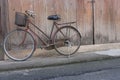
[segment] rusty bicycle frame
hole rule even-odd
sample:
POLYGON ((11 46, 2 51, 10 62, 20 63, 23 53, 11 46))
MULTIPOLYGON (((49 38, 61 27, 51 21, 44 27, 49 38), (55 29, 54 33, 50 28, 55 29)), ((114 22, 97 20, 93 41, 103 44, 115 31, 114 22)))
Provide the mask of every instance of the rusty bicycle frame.
MULTIPOLYGON (((27 28, 24 30, 26 31, 30 30, 29 31, 33 33, 31 34, 33 34, 39 38, 39 40, 46 46, 40 46, 41 49, 44 48, 48 47, 52 45, 54 45, 53 40, 53 38, 56 32, 53 33, 54 28, 56 27, 58 29, 56 31, 61 28, 58 27, 58 25, 68 25, 69 24, 70 25, 74 23, 77 23, 75 22, 71 22, 58 24, 55 19, 54 21, 53 19, 53 23, 51 31, 50 36, 49 36, 40 29, 39 26, 35 25, 28 17, 27 22, 27 28), (52 43, 48 43, 41 39, 41 37, 37 34, 30 28, 29 24, 30 24, 34 27, 40 32, 50 41, 52 41, 52 43)), ((62 31, 60 31, 63 36, 65 37, 65 36, 62 31)), ((35 47, 36 45, 36 39, 35 41, 35 47)), ((23 42, 21 44, 24 42, 25 38, 24 38, 23 42)), ((26 37, 26 36, 25 35, 25 37, 26 37)))

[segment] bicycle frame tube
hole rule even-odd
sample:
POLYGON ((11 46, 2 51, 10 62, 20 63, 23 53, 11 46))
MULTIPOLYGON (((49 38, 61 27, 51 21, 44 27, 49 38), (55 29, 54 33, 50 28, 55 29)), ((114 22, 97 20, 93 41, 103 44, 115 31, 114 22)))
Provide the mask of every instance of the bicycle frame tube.
MULTIPOLYGON (((60 28, 57 26, 62 24, 59 24, 55 22, 54 23, 55 27, 56 25, 57 30, 60 28)), ((63 36, 65 37, 64 33, 61 31, 60 31, 63 36)), ((54 36, 56 34, 55 32, 54 36)))
MULTIPOLYGON (((22 41, 19 45, 19 46, 23 44, 26 38, 26 33, 25 33, 24 37, 22 41)), ((25 29, 26 32, 27 30, 29 29, 25 29)), ((18 28, 17 30, 19 30, 18 28)))
POLYGON ((41 39, 39 35, 36 34, 33 30, 29 28, 29 29, 34 35, 38 37, 43 44, 47 45, 47 43, 41 39))
MULTIPOLYGON (((50 36, 51 39, 54 37, 55 33, 53 34, 54 27, 56 27, 58 31, 59 27, 58 26, 59 24, 58 23, 54 21, 53 24, 50 36), (53 36, 52 37, 52 35, 53 35, 53 36)), ((63 36, 65 37, 65 36, 62 31, 60 31, 63 36)))
POLYGON ((50 36, 51 40, 53 36, 51 35, 55 35, 53 33, 54 27, 56 27, 58 31, 59 28, 57 22, 54 21, 52 27, 50 36))
POLYGON ((27 30, 28 30, 34 34, 34 35, 38 37, 41 42, 47 46, 50 45, 48 43, 41 39, 41 37, 37 34, 30 28, 29 29, 29 24, 33 25, 33 27, 34 27, 40 32, 50 41, 52 40, 53 41, 52 37, 54 28, 55 25, 57 29, 59 29, 56 22, 54 20, 52 27, 50 35, 50 37, 43 32, 40 28, 37 27, 39 26, 37 26, 29 20, 28 20, 27 24, 28 22, 27 27, 26 31, 27 30))
MULTIPOLYGON (((50 37, 47 35, 40 28, 38 28, 38 26, 35 25, 34 23, 31 22, 30 20, 27 20, 28 22, 27 22, 28 24, 27 24, 27 29, 26 30, 30 30, 30 32, 31 32, 40 39, 40 41, 47 46, 48 46, 49 44, 43 40, 41 39, 41 37, 33 31, 32 29, 29 28, 29 24, 33 25, 33 27, 35 27, 37 30, 40 31, 48 40, 52 40, 53 41, 53 39, 52 39, 54 37, 55 33, 53 34, 53 31, 56 26, 57 30, 59 29, 58 25, 61 25, 54 21, 52 26, 52 29, 51 29, 50 37), (53 35, 53 36, 52 36, 53 35)), ((62 31, 60 31, 62 35, 65 37, 64 33, 62 31)))
POLYGON ((51 30, 50 37, 52 40, 52 36, 55 24, 57 23, 53 22, 52 29, 51 30))
POLYGON ((37 29, 44 35, 45 35, 47 39, 50 39, 50 37, 43 32, 40 28, 37 27, 39 26, 37 26, 33 23, 30 21, 28 22, 31 24, 37 29))

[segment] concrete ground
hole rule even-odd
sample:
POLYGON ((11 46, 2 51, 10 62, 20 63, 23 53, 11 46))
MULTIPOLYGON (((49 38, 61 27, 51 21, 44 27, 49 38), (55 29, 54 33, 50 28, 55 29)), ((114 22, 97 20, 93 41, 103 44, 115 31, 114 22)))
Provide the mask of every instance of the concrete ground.
POLYGON ((45 67, 52 66, 61 65, 75 63, 85 62, 87 61, 100 60, 107 59, 116 58, 120 57, 120 43, 112 43, 110 44, 103 44, 93 45, 89 45, 81 46, 77 53, 69 57, 61 56, 63 55, 58 55, 58 54, 55 50, 47 51, 43 50, 42 52, 38 53, 34 52, 36 53, 29 59, 25 61, 20 62, 14 61, 7 59, 4 61, 0 61, 0 71, 14 70, 17 69, 26 69, 30 68, 45 67))

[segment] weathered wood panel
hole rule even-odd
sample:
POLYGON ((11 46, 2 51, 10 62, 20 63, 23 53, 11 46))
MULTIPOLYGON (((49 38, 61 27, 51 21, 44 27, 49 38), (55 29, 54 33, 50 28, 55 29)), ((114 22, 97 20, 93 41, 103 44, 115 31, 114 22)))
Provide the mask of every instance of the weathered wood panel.
POLYGON ((7 13, 7 6, 8 8, 7 4, 7 0, 0 0, 0 60, 3 60, 4 58, 4 54, 2 45, 1 45, 3 41, 4 37, 7 32, 7 24, 8 26, 7 19, 8 21, 7 16, 8 16, 7 13))
POLYGON ((7 0, 0 0, 1 13, 1 26, 3 37, 7 32, 7 26, 9 25, 8 22, 8 7, 7 2, 8 4, 7 0))
POLYGON ((95 7, 94 5, 95 9, 95 22, 94 20, 95 26, 95 43, 105 43, 116 42, 120 41, 120 25, 119 27, 120 23, 120 0, 95 0, 95 7))
MULTIPOLYGON (((14 25, 14 21, 15 13, 16 11, 23 12, 26 10, 33 10, 37 14, 34 22, 38 25, 40 25, 39 29, 40 28, 48 35, 50 35, 51 25, 52 27, 52 21, 47 20, 47 16, 54 14, 59 14, 61 17, 62 18, 60 22, 59 20, 59 23, 64 22, 77 21, 77 23, 72 25, 76 27, 80 30, 82 37, 82 44, 93 44, 94 39, 95 41, 95 43, 101 43, 116 42, 120 42, 120 26, 119 28, 120 22, 120 4, 119 6, 120 0, 95 0, 94 7, 94 25, 93 23, 92 4, 93 3, 89 2, 93 0, 6 0, 4 1, 8 1, 8 5, 4 6, 4 7, 8 8, 7 12, 8 10, 9 17, 7 18, 9 21, 6 20, 7 24, 7 25, 5 23, 6 22, 2 22, 2 25, 4 25, 8 26, 7 31, 7 32, 12 30, 18 26, 14 25), (94 26, 94 30, 93 32, 93 28, 94 26)), ((38 30, 33 28, 34 31, 40 35, 43 36, 38 30)), ((3 13, 2 13, 4 15, 8 15, 3 13)), ((1 8, 2 10, 5 8, 1 8)), ((4 17, 1 18, 4 19, 4 17)), ((5 0, 0 0, 3 1, 5 0)), ((3 5, 2 3, 1 5, 3 5)), ((5 31, 4 33, 6 33, 5 31)))
MULTIPOLYGON (((81 31, 81 33, 83 38, 82 41, 83 44, 91 44, 93 43, 92 24, 92 13, 91 4, 87 2, 90 0, 57 0, 59 1, 53 0, 16 0, 18 1, 14 0, 8 0, 9 6, 9 18, 10 26, 8 27, 10 31, 17 27, 17 26, 14 25, 14 19, 15 15, 14 17, 16 11, 23 12, 26 10, 31 10, 35 11, 36 15, 37 13, 35 20, 35 24, 40 25, 39 29, 40 28, 46 33, 49 35, 50 35, 51 28, 52 24, 52 21, 47 20, 47 16, 55 14, 59 14, 61 17, 61 21, 59 21, 59 23, 66 22, 77 21, 77 23, 72 25, 76 27, 81 31)), ((38 30, 34 29, 33 29, 34 31, 40 35, 41 35, 38 30)))
POLYGON ((2 30, 1 19, 1 0, 0 1, 0 44, 2 41, 2 30))
POLYGON ((22 6, 21 8, 22 5, 20 0, 15 1, 17 0, 8 0, 9 6, 8 5, 9 12, 8 10, 9 14, 8 12, 9 16, 9 24, 8 28, 9 32, 16 28, 18 26, 14 25, 15 21, 15 13, 16 11, 21 12, 22 12, 22 6))
POLYGON ((3 38, 2 34, 2 30, 1 19, 1 0, 0 1, 0 55, 1 55, 2 53, 2 56, 0 56, 0 58, 1 59, 3 59, 4 55, 3 55, 2 52, 3 54, 2 49, 1 43, 3 38))
POLYGON ((2 40, 1 41, 2 38, 2 30, 1 19, 1 5, 0 7, 0 43, 2 40))
POLYGON ((82 37, 82 44, 93 44, 93 25, 92 22, 93 24, 92 20, 93 22, 92 14, 92 4, 89 2, 92 0, 76 0, 78 1, 77 4, 77 25, 81 33, 82 37))

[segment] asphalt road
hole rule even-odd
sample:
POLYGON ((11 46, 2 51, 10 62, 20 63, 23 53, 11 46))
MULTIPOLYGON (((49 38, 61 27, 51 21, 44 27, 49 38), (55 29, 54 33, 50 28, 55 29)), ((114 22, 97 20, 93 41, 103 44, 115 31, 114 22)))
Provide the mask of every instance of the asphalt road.
POLYGON ((120 59, 113 59, 109 60, 105 60, 90 62, 79 63, 66 65, 59 66, 39 68, 33 69, 20 70, 14 71, 0 72, 0 80, 120 80, 120 59))
POLYGON ((115 68, 117 69, 112 69, 100 71, 92 72, 79 75, 68 76, 55 78, 51 79, 48 80, 120 80, 120 68, 115 68))

